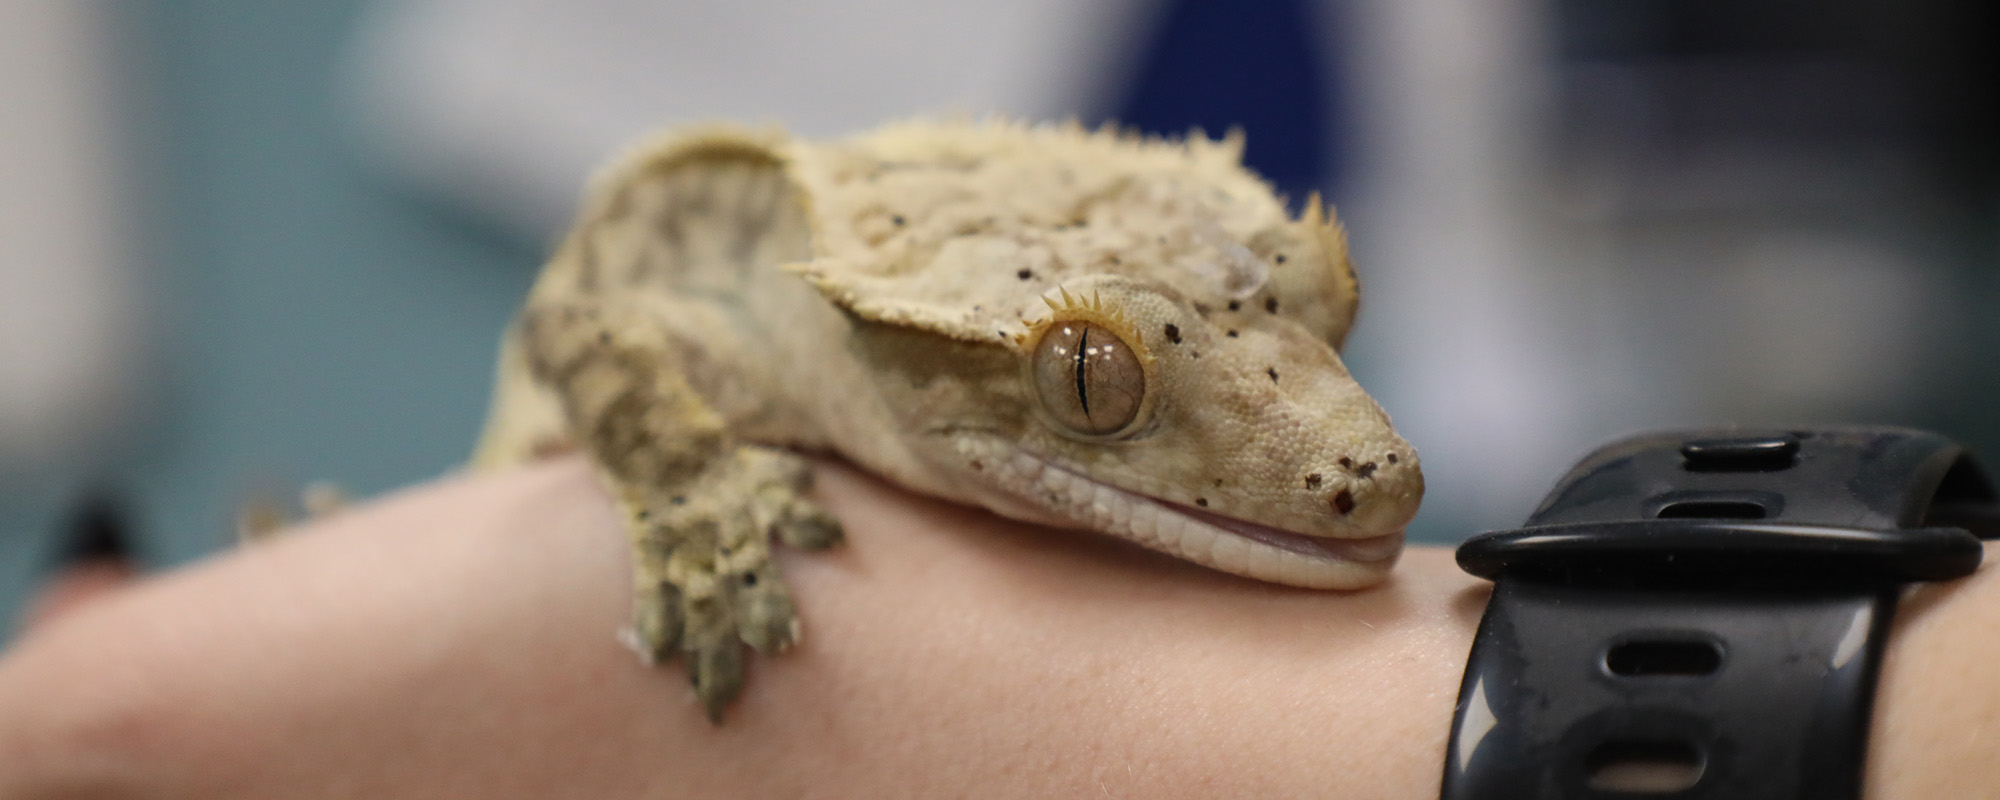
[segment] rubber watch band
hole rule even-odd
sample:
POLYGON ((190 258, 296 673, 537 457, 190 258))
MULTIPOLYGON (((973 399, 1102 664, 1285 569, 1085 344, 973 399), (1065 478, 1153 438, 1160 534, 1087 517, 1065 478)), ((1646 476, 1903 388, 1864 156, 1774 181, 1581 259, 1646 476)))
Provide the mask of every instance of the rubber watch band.
POLYGON ((1449 738, 1441 795, 1446 800, 1509 798, 1859 798, 1874 685, 1897 598, 1904 583, 1958 578, 1978 568, 1984 539, 2000 534, 2000 504, 1986 475, 1964 449, 1941 436, 1907 429, 1859 428, 1763 433, 1702 431, 1648 435, 1612 443, 1590 454, 1564 477, 1521 529, 1479 534, 1456 551, 1461 568, 1496 582, 1472 647, 1449 738))

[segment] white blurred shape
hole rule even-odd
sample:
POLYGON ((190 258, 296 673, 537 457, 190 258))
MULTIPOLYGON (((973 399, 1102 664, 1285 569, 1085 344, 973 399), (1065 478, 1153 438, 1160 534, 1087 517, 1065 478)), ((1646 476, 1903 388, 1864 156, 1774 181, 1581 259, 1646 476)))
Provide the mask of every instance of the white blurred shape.
POLYGON ((1116 66, 1128 62, 1129 21, 1153 0, 954 0, 867 0, 834 4, 796 0, 740 0, 724 3, 661 3, 644 0, 385 0, 374 7, 355 51, 350 86, 363 113, 362 137, 391 171, 489 217, 535 234, 552 234, 566 222, 585 175, 619 147, 664 125, 718 119, 778 123, 803 136, 834 136, 921 112, 1006 113, 1034 118, 1076 114, 1117 83, 1116 66))
POLYGON ((1884 243, 1865 238, 1823 233, 1815 235, 1773 233, 1756 239, 1743 249, 1732 269, 1721 271, 1716 297, 1724 307, 1721 324, 1710 326, 1706 350, 1725 373, 1716 377, 1729 408, 1754 417, 1837 415, 1886 407, 1908 399, 1921 384, 1926 346, 1950 321, 1937 318, 1936 310, 1950 308, 1940 276, 1884 243))
POLYGON ((1428 484, 1425 519, 1446 534, 1472 533, 1462 525, 1514 525, 1594 431, 1591 401, 1579 391, 1590 369, 1566 334, 1572 293, 1540 249, 1532 231, 1540 202, 1535 141, 1549 67, 1541 34, 1549 28, 1549 10, 1541 0, 1360 0, 1348 15, 1356 24, 1342 44, 1350 48, 1358 139, 1355 188, 1342 212, 1350 226, 1365 298, 1354 348, 1385 368, 1367 384, 1422 454, 1428 484))
POLYGON ((0 469, 79 457, 94 434, 103 434, 129 405, 137 339, 136 302, 117 128, 113 29, 104 5, 73 0, 16 0, 0 4, 0 469))

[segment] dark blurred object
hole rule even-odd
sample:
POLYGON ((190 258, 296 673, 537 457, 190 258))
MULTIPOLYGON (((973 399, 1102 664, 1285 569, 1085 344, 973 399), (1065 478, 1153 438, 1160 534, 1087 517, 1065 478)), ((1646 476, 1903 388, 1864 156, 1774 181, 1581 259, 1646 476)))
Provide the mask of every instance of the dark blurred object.
POLYGON ((1328 50, 1334 40, 1327 17, 1333 4, 1291 0, 1167 0, 1163 5, 1113 119, 1123 125, 1168 136, 1179 136, 1198 126, 1214 137, 1235 126, 1247 131, 1246 163, 1298 203, 1312 190, 1326 191, 1340 175, 1337 118, 1341 100, 1328 69, 1328 50))
POLYGON ((1966 0, 1559 0, 1555 4, 1556 50, 1566 67, 1618 66, 1626 73, 1628 102, 1593 91, 1589 82, 1568 81, 1560 95, 1561 117, 1568 132, 1588 138, 1611 118, 1637 113, 1653 126, 1651 144, 1668 166, 1684 166, 1688 158, 1730 140, 1753 140, 1826 152, 1833 149, 1895 150, 1915 172, 1907 174, 1983 228, 1984 253, 1992 253, 1992 220, 2000 208, 2000 63, 2000 27, 1990 23, 1987 5, 1966 0))
POLYGON ((58 543, 48 575, 13 622, 17 631, 29 631, 128 584, 138 575, 132 557, 134 540, 126 505, 118 493, 97 487, 80 497, 58 534, 58 543))
POLYGON ((1694 417, 1748 420, 1886 420, 1945 429, 1986 451, 2000 450, 2000 422, 1984 406, 2000 383, 1990 355, 2000 338, 2000 150, 2000 42, 1984 8, 1966 0, 1692 0, 1557 0, 1552 28, 1556 70, 1548 151, 1559 236, 1592 242, 1594 257, 1640 289, 1636 329, 1650 332, 1639 347, 1661 353, 1657 371, 1710 385, 1694 417))
POLYGON ((84 495, 77 503, 69 518, 64 523, 60 549, 56 552, 55 564, 60 568, 95 561, 127 561, 132 554, 132 534, 125 506, 112 491, 98 487, 84 495))

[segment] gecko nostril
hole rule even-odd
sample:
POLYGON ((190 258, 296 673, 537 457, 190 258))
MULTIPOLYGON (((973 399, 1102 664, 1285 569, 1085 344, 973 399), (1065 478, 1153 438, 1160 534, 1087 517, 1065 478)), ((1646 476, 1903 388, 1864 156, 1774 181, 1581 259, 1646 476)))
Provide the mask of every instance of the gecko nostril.
POLYGON ((1344 516, 1352 512, 1356 505, 1352 493, 1346 489, 1342 489, 1332 497, 1332 506, 1340 515, 1344 516))

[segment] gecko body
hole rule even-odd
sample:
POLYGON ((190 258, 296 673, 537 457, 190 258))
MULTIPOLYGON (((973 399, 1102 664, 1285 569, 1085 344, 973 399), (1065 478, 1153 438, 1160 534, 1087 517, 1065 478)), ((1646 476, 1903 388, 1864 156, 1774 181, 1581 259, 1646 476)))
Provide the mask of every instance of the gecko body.
POLYGON ((809 548, 838 541, 839 524, 805 497, 810 475, 799 451, 833 452, 904 487, 1047 525, 1101 531, 1214 568, 1265 581, 1317 588, 1359 588, 1381 580, 1393 565, 1424 488, 1416 454, 1344 368, 1337 351, 1354 317, 1357 289, 1341 230, 1315 198, 1293 219, 1267 186, 1240 165, 1241 139, 1166 141, 1079 128, 998 122, 906 122, 837 142, 803 142, 774 131, 722 126, 680 131, 644 144, 603 172, 503 343, 496 396, 474 465, 501 466, 565 447, 583 450, 623 509, 635 552, 634 644, 651 659, 683 658, 712 720, 741 689, 745 645, 769 654, 799 638, 795 607, 770 553, 772 538, 809 548))

